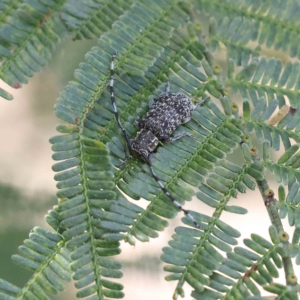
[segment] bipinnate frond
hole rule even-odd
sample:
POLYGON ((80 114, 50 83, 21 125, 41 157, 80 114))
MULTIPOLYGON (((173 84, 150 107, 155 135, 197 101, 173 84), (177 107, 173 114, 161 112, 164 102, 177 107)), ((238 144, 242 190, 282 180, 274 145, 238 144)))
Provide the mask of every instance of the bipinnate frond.
MULTIPOLYGON (((242 168, 225 160, 224 159, 216 169, 216 173, 210 174, 205 183, 203 183, 199 186, 200 191, 196 193, 197 197, 202 201, 215 209, 212 217, 194 212, 190 212, 201 227, 200 230, 184 227, 177 227, 173 236, 173 240, 169 242, 170 247, 163 249, 162 260, 170 264, 163 269, 173 274, 166 276, 166 280, 174 280, 178 281, 174 296, 183 294, 182 285, 187 281, 194 289, 201 293, 206 290, 206 286, 210 286, 209 276, 216 270, 218 270, 223 260, 223 256, 222 251, 228 253, 232 251, 232 246, 237 245, 237 239, 241 235, 238 231, 220 220, 223 211, 227 211, 232 213, 245 214, 247 211, 241 207, 233 206, 228 205, 229 200, 240 192, 244 194, 247 188, 255 189, 255 183, 251 177, 262 178, 262 174, 255 170, 250 164, 242 168), (223 185, 219 184, 223 181, 223 185)), ((184 217, 182 221, 189 226, 194 227, 192 222, 188 218, 184 217)))
MULTIPOLYGON (((265 46, 289 52, 291 56, 299 56, 299 21, 297 17, 300 5, 292 0, 286 8, 275 1, 220 1, 216 0, 188 1, 171 0, 149 1, 68 0, 60 1, 29 0, 9 2, 5 1, 0 18, 0 77, 16 89, 46 64, 60 39, 69 36, 78 39, 100 37, 98 45, 85 54, 85 59, 74 72, 74 78, 61 93, 55 106, 56 116, 64 122, 57 126, 58 135, 50 139, 54 153, 58 203, 46 218, 57 234, 38 227, 34 229, 13 260, 35 272, 22 290, 0 279, 0 299, 46 299, 64 289, 63 280, 76 280, 77 297, 99 300, 120 298, 124 296, 122 285, 114 280, 122 277, 121 264, 112 258, 121 252, 120 242, 125 241, 133 245, 136 239, 145 242, 157 237, 168 225, 167 219, 173 219, 179 210, 166 196, 151 174, 148 165, 137 156, 126 159, 126 146, 124 136, 117 123, 107 86, 110 76, 111 57, 115 55, 115 68, 114 93, 121 123, 133 140, 138 132, 133 122, 149 110, 149 101, 161 93, 169 81, 172 92, 185 93, 195 104, 208 95, 209 100, 192 112, 192 119, 176 130, 192 134, 174 142, 159 146, 151 157, 154 173, 181 206, 194 197, 214 209, 211 215, 187 210, 197 223, 184 216, 167 246, 163 249, 162 260, 168 264, 164 268, 169 274, 165 279, 177 282, 173 299, 184 295, 183 286, 186 282, 193 288, 192 297, 203 300, 208 299, 262 299, 258 285, 282 299, 296 299, 299 286, 293 271, 291 256, 300 264, 299 166, 300 120, 299 105, 300 65, 298 61, 284 63, 279 59, 260 56, 265 46), (242 203, 237 206, 231 205, 230 199, 258 187, 272 223, 269 241, 256 234, 244 240, 245 248, 237 246, 241 232, 222 220, 223 212, 242 214, 248 213, 242 203), (267 185, 265 171, 271 172, 282 185, 279 189, 279 203, 275 198, 274 193, 267 185), (227 52, 226 74, 215 61, 212 51, 225 48, 227 52), (202 33, 197 18, 204 12, 210 15, 208 35, 202 33), (282 228, 280 217, 287 218, 294 231, 292 242, 282 228), (286 272, 286 286, 273 282, 282 266, 286 272), (232 94, 238 95, 238 100, 243 100, 243 112, 239 113, 239 105, 231 101, 232 94), (276 162, 271 153, 280 149, 282 143, 285 152, 276 162), (133 202, 142 198, 149 202, 144 209, 133 202), (240 160, 230 161, 235 154, 239 154, 240 160), (254 148, 255 141, 259 142, 261 149, 254 148), (287 197, 283 185, 288 185, 287 197)), ((0 90, 0 96, 11 99, 7 92, 0 90)))
MULTIPOLYGON (((56 106, 57 116, 68 122, 68 125, 60 125, 57 129, 66 135, 53 138, 54 159, 63 160, 54 166, 54 170, 61 172, 55 176, 61 190, 57 195, 66 199, 60 202, 60 210, 61 226, 67 230, 63 233, 69 247, 80 248, 79 243, 89 241, 90 237, 101 240, 93 246, 106 244, 112 246, 109 255, 118 254, 118 240, 124 239, 133 244, 135 237, 144 242, 159 235, 156 231, 161 231, 168 225, 164 218, 173 218, 177 212, 159 188, 149 172, 147 165, 137 159, 131 158, 121 170, 111 168, 111 176, 101 168, 109 165, 99 157, 89 158, 91 153, 106 156, 105 152, 87 149, 101 147, 100 141, 106 143, 110 151, 112 164, 118 168, 125 157, 125 145, 123 137, 113 117, 109 94, 104 89, 109 78, 109 69, 110 57, 116 51, 120 52, 115 63, 116 72, 120 75, 115 85, 115 94, 120 112, 120 118, 127 131, 133 136, 137 132, 132 124, 137 114, 147 111, 148 96, 158 94, 169 79, 173 91, 181 91, 197 99, 207 92, 221 100, 224 112, 210 101, 193 113, 193 119, 181 129, 190 132, 195 138, 185 138, 175 143, 159 147, 153 159, 154 172, 179 202, 190 199, 194 192, 188 185, 198 187, 197 198, 215 209, 214 218, 189 211, 199 223, 204 225, 202 230, 187 228, 183 230, 184 234, 192 232, 200 240, 194 245, 200 258, 181 262, 181 272, 175 271, 171 279, 179 281, 175 294, 182 294, 182 286, 186 281, 200 292, 204 291, 210 283, 208 276, 201 283, 193 272, 193 262, 201 264, 207 250, 213 251, 218 259, 223 255, 217 251, 230 252, 239 234, 236 230, 218 220, 224 210, 235 213, 246 213, 245 208, 228 205, 228 200, 239 192, 244 193, 247 188, 255 189, 255 181, 263 178, 262 171, 252 164, 250 159, 241 167, 228 161, 227 156, 243 142, 244 134, 239 127, 241 123, 235 122, 236 108, 223 93, 222 86, 216 83, 217 75, 205 44, 196 38, 197 34, 193 25, 189 23, 185 31, 179 30, 173 35, 173 23, 165 27, 164 38, 152 41, 154 33, 149 31, 152 25, 163 21, 164 11, 171 7, 162 6, 161 15, 155 14, 139 25, 145 28, 138 31, 130 27, 135 24, 124 23, 130 15, 129 10, 116 22, 111 31, 101 36, 99 45, 86 55, 86 60, 75 73, 75 81, 70 83, 62 93, 56 106), (126 194, 134 199, 143 198, 151 202, 145 210, 141 209, 129 202, 115 189, 111 198, 103 192, 96 191, 96 189, 111 189, 114 183, 126 194), (121 35, 123 26, 128 27, 127 34, 132 33, 121 40, 116 37, 121 35), (144 46, 146 55, 136 56, 144 46)), ((176 266, 178 251, 170 248, 165 259, 176 266)), ((131 10, 138 12, 138 4, 133 4, 131 10)), ((184 217, 183 222, 193 227, 190 221, 184 217)), ((211 266, 211 272, 218 268, 218 263, 211 266)), ((188 252, 183 258, 191 256, 188 252)))
MULTIPOLYGON (((51 57, 51 54, 57 44, 67 33, 66 27, 60 18, 59 14, 64 1, 57 0, 55 1, 30 1, 21 4, 20 1, 9 1, 10 3, 4 4, 4 12, 7 12, 5 19, 4 14, 0 28, 0 61, 2 61, 0 67, 0 78, 12 87, 17 89, 28 82, 28 77, 32 77, 36 71, 38 73, 51 57)), ((11 101, 12 95, 0 88, 0 96, 11 101)))
MULTIPOLYGON (((110 159, 106 147, 103 142, 113 141, 117 142, 117 148, 110 147, 114 154, 119 147, 119 152, 124 159, 124 144, 120 141, 118 128, 113 117, 111 103, 105 89, 109 76, 109 69, 111 57, 117 50, 119 54, 115 66, 117 71, 123 70, 133 75, 122 77, 129 80, 124 84, 120 83, 116 92, 116 97, 120 97, 120 107, 124 106, 143 81, 135 83, 134 79, 140 78, 155 61, 157 56, 162 52, 172 34, 175 16, 180 20, 184 18, 184 14, 177 16, 177 1, 166 1, 159 4, 154 3, 146 7, 142 2, 137 2, 115 22, 112 30, 101 36, 98 47, 93 47, 91 51, 86 54, 86 62, 80 64, 80 68, 76 70, 74 76, 76 81, 71 82, 62 93, 56 105, 56 115, 68 123, 57 126, 57 130, 64 134, 51 139, 55 153, 53 159, 59 162, 53 166, 53 170, 57 172, 55 178, 58 182, 57 186, 59 190, 57 196, 61 199, 57 210, 63 235, 66 240, 66 246, 71 252, 73 277, 76 281, 76 287, 81 290, 76 294, 79 298, 90 296, 96 299, 123 297, 122 286, 105 278, 119 278, 123 275, 119 270, 122 265, 108 258, 120 253, 119 240, 123 239, 123 232, 127 232, 142 209, 126 200, 115 187, 115 183, 120 176, 110 163, 120 165, 121 161, 114 158, 110 159), (164 17, 168 14, 174 14, 169 23, 164 17), (148 11, 147 18, 142 15, 144 11, 148 11), (127 22, 134 16, 135 22, 127 22), (114 140, 114 135, 119 137, 114 140), (146 55, 140 53, 151 53, 146 55), (161 26, 161 30, 156 29, 161 26)), ((177 26, 184 21, 174 24, 177 26)))
POLYGON ((281 60, 273 58, 269 59, 263 57, 259 60, 255 59, 248 64, 245 68, 241 70, 238 74, 234 75, 231 68, 228 78, 232 78, 225 84, 232 89, 234 93, 240 93, 243 98, 251 99, 254 105, 262 98, 266 98, 268 103, 277 98, 280 107, 286 104, 285 96, 289 99, 290 104, 292 108, 297 109, 299 106, 299 86, 300 64, 297 62, 294 63, 288 62, 283 68, 281 60))
POLYGON ((227 36, 231 41, 239 40, 247 42, 250 36, 251 41, 257 41, 259 45, 266 45, 266 47, 273 47, 277 50, 287 51, 291 57, 300 57, 299 44, 299 30, 300 26, 298 17, 300 9, 300 5, 298 1, 289 1, 288 4, 284 1, 274 1, 270 0, 264 1, 257 1, 237 0, 231 1, 205 0, 203 1, 194 1, 194 5, 201 11, 213 16, 221 24, 226 26, 229 19, 234 20, 232 24, 232 32, 230 29, 227 36), (253 28, 248 32, 246 26, 253 28), (234 33, 238 25, 239 29, 234 33), (248 35, 252 30, 252 34, 248 35))
POLYGON ((61 17, 68 28, 72 33, 73 39, 94 38, 99 38, 101 34, 109 30, 114 22, 122 14, 128 9, 133 2, 133 0, 121 0, 117 1, 101 0, 102 1, 97 0, 83 1, 75 0, 71 0, 66 2, 62 9, 61 17))
MULTIPOLYGON (((38 0, 36 1, 3 1, 0 6, 0 78, 12 87, 18 89, 24 84, 28 83, 28 79, 41 70, 51 58, 57 44, 63 39, 72 35, 74 39, 89 38, 99 37, 101 33, 105 32, 110 29, 112 24, 125 10, 129 8, 133 1, 70 1, 62 0, 46 1, 38 0)), ((0 90, 0 97, 11 100, 13 96, 2 88, 0 90)))
POLYGON ((4 280, 0 279, 0 298, 12 300, 15 299, 50 299, 49 295, 55 295, 64 290, 65 288, 64 283, 65 281, 70 282, 72 279, 70 265, 71 261, 69 252, 65 246, 65 241, 60 234, 45 229, 41 227, 34 227, 29 235, 29 236, 19 248, 19 254, 12 256, 12 260, 17 264, 34 272, 23 288, 19 288, 4 280))
MULTIPOLYGON (((267 140, 270 147, 277 151, 280 149, 280 141, 284 145, 285 151, 291 148, 291 140, 298 142, 300 141, 299 134, 297 133, 300 121, 299 113, 294 114, 294 109, 287 105, 285 105, 279 110, 278 100, 274 99, 267 104, 266 100, 263 96, 258 102, 254 103, 254 108, 251 112, 249 99, 244 99, 243 104, 243 114, 245 122, 245 129, 248 134, 255 132, 258 140, 262 143, 267 140)), ((265 150, 264 154, 267 159, 268 155, 265 150)), ((289 154, 286 154, 287 157, 289 154)))
MULTIPOLYGON (((128 10, 134 1, 127 1, 121 0, 112 2, 105 0, 98 1, 94 0, 84 1, 72 0, 68 1, 58 0, 47 3, 40 1, 28 1, 24 3, 20 1, 4 1, 1 8, 0 33, 0 57, 5 60, 0 67, 1 78, 14 88, 18 88, 44 66, 51 56, 53 50, 60 39, 72 35, 74 39, 91 38, 96 37, 109 30, 114 22, 128 10)), ((228 54, 238 65, 246 65, 249 60, 259 56, 260 47, 252 48, 249 42, 258 41, 259 45, 273 46, 277 50, 289 51, 291 57, 299 55, 298 39, 299 23, 297 17, 299 5, 295 0, 287 5, 280 5, 275 1, 254 2, 242 1, 206 1, 191 1, 183 5, 177 11, 181 16, 184 11, 193 10, 196 15, 205 12, 211 15, 216 21, 211 21, 209 43, 212 49, 216 49, 220 43, 226 46, 228 54)), ((1 96, 7 99, 12 99, 11 95, 1 89, 1 96)), ((155 5, 159 8, 159 4, 152 3, 153 12, 157 14, 160 9, 153 9, 155 5)), ((129 22, 138 20, 130 17, 129 22)), ((179 19, 177 17, 173 23, 178 23, 179 19)), ((142 10, 138 13, 143 17, 142 10)))
MULTIPOLYGON (((86 56, 87 62, 79 65, 83 68, 75 72, 75 76, 79 82, 73 82, 63 91, 56 107, 58 116, 74 125, 59 125, 58 130, 70 135, 58 137, 50 141, 54 144, 53 149, 58 152, 52 157, 56 160, 64 159, 65 161, 54 166, 55 170, 59 171, 69 167, 74 168, 66 172, 66 178, 58 174, 55 179, 61 181, 57 187, 72 190, 66 197, 72 197, 82 189, 81 183, 84 175, 91 179, 89 173, 82 173, 83 169, 76 166, 85 162, 85 156, 79 156, 81 149, 80 142, 87 138, 91 142, 95 139, 105 142, 109 141, 108 146, 112 155, 111 161, 118 167, 125 156, 125 145, 112 114, 112 109, 109 96, 104 90, 109 74, 109 68, 110 56, 107 51, 113 54, 113 49, 103 49, 95 47, 86 56), (97 100, 102 91, 104 96, 97 100), (90 89, 94 86, 94 92, 90 89), (82 116, 77 113, 83 112, 82 116), (99 85, 99 90, 95 87, 99 85), (84 96, 84 100, 79 98, 84 96), (72 108, 76 108, 75 112, 72 108)), ((154 67, 150 68, 145 78, 135 75, 121 74, 121 81, 116 83, 116 96, 121 112, 120 116, 122 120, 131 118, 126 109, 129 100, 133 116, 135 107, 146 110, 145 93, 156 89, 160 83, 160 77, 164 74, 169 75, 169 67, 176 67, 177 60, 180 60, 185 68, 192 70, 197 77, 206 80, 205 76, 191 64, 198 61, 192 53, 203 58, 201 52, 193 47, 196 42, 182 39, 178 35, 171 43, 168 55, 162 55, 154 67), (185 52, 189 46, 193 52, 185 52), (181 58, 181 54, 185 54, 186 60, 181 58), (144 98, 144 104, 139 101, 144 98)), ((116 69, 123 68, 128 72, 143 74, 143 70, 155 60, 155 56, 150 60, 151 55, 159 55, 164 48, 151 42, 147 37, 151 27, 147 27, 142 31, 136 31, 133 26, 132 31, 137 37, 129 37, 135 40, 135 48, 122 50, 119 42, 115 50, 121 51, 116 63, 116 69), (142 55, 137 59, 135 53, 135 49, 146 47, 145 53, 150 53, 145 61, 142 55), (123 57, 128 52, 127 56, 135 60, 135 65, 140 62, 146 66, 130 65, 131 61, 126 58, 123 63, 123 57), (147 43, 143 43, 143 38, 147 43)), ((149 210, 138 219, 144 223, 132 228, 133 234, 142 240, 157 236, 156 230, 162 230, 167 225, 166 221, 156 216, 164 207, 158 206, 159 211, 154 213, 149 210)), ((136 193, 136 183, 129 188, 126 180, 135 173, 135 169, 141 170, 141 162, 135 162, 135 167, 130 169, 130 174, 126 175, 127 167, 114 174, 115 181, 122 191, 134 198, 145 195, 136 193)), ((128 218, 137 218, 136 212, 140 213, 144 210, 132 205, 130 207, 133 211, 133 216, 124 212, 123 219, 119 216, 114 222, 120 224, 118 229, 125 232, 127 227, 133 223, 128 218)), ((111 32, 102 36, 99 45, 107 45, 103 42, 109 38, 113 44, 120 29, 128 24, 123 23, 113 28, 111 32)), ((157 14, 153 15, 153 23, 162 22, 165 29, 172 30, 172 26, 164 22, 163 11, 170 11, 167 5, 162 12, 162 16, 160 20, 157 14)), ((117 205, 106 208, 110 210, 117 209, 118 204, 125 208, 130 204, 123 201, 121 205, 119 196, 117 205)), ((124 122, 126 129, 130 132, 134 131, 131 123, 124 122)), ((176 210, 167 205, 169 210, 173 216, 176 210)), ((127 20, 127 14, 118 21, 127 20)), ((168 40, 159 40, 163 46, 168 40)), ((180 84, 184 81, 177 78, 176 83, 180 84)), ((154 39, 153 31, 149 37, 154 39)), ((132 6, 133 11, 139 7, 132 6)), ((183 70, 178 69, 179 76, 183 70)), ((128 235, 127 240, 133 240, 128 235)), ((150 18, 148 26, 152 26, 150 22, 150 18)), ((194 93, 200 93, 196 89, 194 93)), ((102 222, 102 226, 108 223, 102 222)))
POLYGON ((299 180, 299 164, 298 159, 299 155, 298 151, 300 138, 299 133, 299 128, 300 120, 299 113, 286 104, 279 109, 278 100, 274 98, 268 105, 264 97, 261 97, 258 102, 254 103, 254 108, 251 113, 250 102, 246 99, 244 99, 243 106, 243 113, 245 124, 245 130, 248 134, 255 132, 257 138, 263 145, 262 152, 264 164, 268 171, 275 175, 277 182, 283 182, 291 187, 295 180, 299 180), (271 159, 271 149, 278 151, 280 148, 281 141, 286 151, 276 162, 271 159), (291 146, 291 141, 298 143, 291 146))
POLYGON ((246 66, 250 61, 259 56, 260 52, 260 47, 258 46, 253 49, 251 47, 247 47, 247 45, 251 40, 255 32, 256 28, 252 24, 251 20, 243 20, 241 17, 230 18, 226 16, 220 20, 219 23, 213 17, 210 19, 209 30, 209 35, 208 40, 210 47, 211 51, 213 52, 219 49, 223 50, 225 48, 228 57, 229 57, 234 61, 237 66, 246 66))
POLYGON ((269 232, 271 238, 271 242, 256 234, 251 234, 251 239, 244 239, 244 243, 248 248, 244 248, 239 246, 235 247, 233 252, 227 252, 227 258, 220 257, 221 261, 218 267, 209 277, 210 287, 201 291, 196 289, 192 292, 192 296, 196 299, 225 299, 263 299, 257 285, 261 286, 266 290, 278 295, 280 299, 297 299, 297 286, 290 289, 282 285, 274 283, 274 279, 279 278, 278 268, 282 268, 282 262, 281 258, 286 255, 282 241, 286 240, 285 236, 278 233, 275 227, 271 225, 269 232))
MULTIPOLYGON (((119 244, 118 240, 123 238, 121 234, 114 235, 115 231, 119 232, 127 229, 125 226, 121 227, 112 222, 106 222, 107 216, 103 210, 116 198, 115 185, 114 187, 112 168, 105 145, 100 142, 85 138, 80 140, 75 143, 81 147, 75 151, 81 152, 84 159, 84 165, 80 160, 76 160, 78 166, 70 165, 70 160, 65 160, 55 165, 54 169, 60 171, 54 179, 59 180, 58 187, 60 190, 57 194, 60 199, 60 203, 56 210, 58 215, 60 229, 66 241, 66 246, 71 252, 70 256, 73 261, 70 266, 73 272, 73 279, 77 281, 75 285, 80 290, 77 294, 77 297, 82 298, 93 295, 94 299, 102 299, 104 296, 108 298, 123 298, 122 290, 124 286, 104 278, 118 278, 122 277, 121 266, 118 262, 110 260, 107 256, 113 256, 120 253, 119 244), (110 232, 113 233, 104 239, 103 235, 110 232)), ((54 158, 66 159, 74 145, 73 141, 68 138, 68 135, 54 137, 51 140, 55 150, 61 149, 54 158)), ((60 125, 59 129, 70 127, 69 125, 64 126, 60 125)))

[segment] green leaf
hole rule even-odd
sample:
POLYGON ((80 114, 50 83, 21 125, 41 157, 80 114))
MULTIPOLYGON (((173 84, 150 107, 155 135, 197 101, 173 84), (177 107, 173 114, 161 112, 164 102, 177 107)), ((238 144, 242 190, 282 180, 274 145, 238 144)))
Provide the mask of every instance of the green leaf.
POLYGON ((279 165, 280 164, 284 164, 288 159, 298 151, 299 147, 299 145, 295 145, 291 146, 278 160, 279 165))

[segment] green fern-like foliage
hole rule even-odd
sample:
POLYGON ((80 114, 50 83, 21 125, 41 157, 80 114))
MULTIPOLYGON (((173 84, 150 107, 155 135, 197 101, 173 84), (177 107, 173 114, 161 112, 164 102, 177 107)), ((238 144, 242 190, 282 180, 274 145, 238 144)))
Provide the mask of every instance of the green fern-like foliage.
MULTIPOLYGON (((65 24, 60 20, 59 13, 64 1, 52 1, 48 2, 38 1, 12 1, 3 1, 2 5, 3 17, 3 22, 0 29, 0 58, 2 61, 0 68, 1 79, 14 88, 19 88, 23 84, 28 83, 28 77, 32 77, 34 73, 40 71, 51 57, 51 53, 59 41, 66 33, 65 24)), ((8 100, 13 99, 11 95, 1 88, 0 95, 8 100)))
MULTIPOLYGON (((74 79, 62 91, 55 106, 56 116, 64 122, 57 126, 58 135, 51 138, 58 203, 45 218, 55 232, 36 227, 19 250, 21 254, 13 256, 13 261, 35 272, 24 287, 18 288, 3 280, 0 281, 0 299, 46 299, 64 289, 63 281, 74 280, 78 298, 103 300, 123 297, 121 264, 113 258, 121 252, 121 240, 134 246, 136 240, 149 242, 168 226, 168 220, 176 217, 178 210, 169 200, 152 177, 147 165, 139 157, 132 157, 124 163, 126 147, 124 137, 115 119, 107 84, 110 78, 110 63, 112 55, 117 52, 115 63, 115 93, 120 119, 130 136, 134 137, 138 131, 133 125, 135 119, 147 113, 149 100, 164 90, 166 83, 170 82, 172 92, 183 92, 196 102, 207 94, 211 99, 193 112, 192 120, 177 130, 191 133, 194 138, 186 137, 175 142, 158 147, 152 161, 154 170, 160 180, 182 206, 194 197, 214 210, 211 215, 189 210, 199 226, 184 216, 169 241, 169 246, 162 249, 161 260, 165 263, 166 281, 176 281, 173 299, 184 296, 184 283, 191 285, 193 299, 263 299, 262 289, 278 296, 278 299, 298 299, 300 288, 295 275, 295 263, 300 265, 299 162, 300 123, 299 104, 299 23, 297 15, 300 5, 295 1, 228 1, 207 0, 191 1, 168 0, 146 1, 67 0, 63 1, 26 0, 22 1, 1 1, 0 34, 0 78, 17 89, 46 64, 61 38, 83 39, 99 37, 99 43, 86 53, 85 58, 74 72, 74 79), (231 203, 232 198, 258 188, 270 218, 269 241, 256 233, 244 239, 245 248, 237 244, 242 232, 223 221, 223 213, 246 214, 242 199, 238 206, 231 203), (267 56, 270 47, 297 59, 291 62, 267 56), (269 187, 266 176, 268 170, 280 184, 277 195, 269 187), (287 218, 294 231, 293 237, 289 238, 280 219, 287 218), (276 282, 280 268, 284 269, 286 282, 276 282), (227 55, 222 67, 216 62, 223 51, 227 55), (134 202, 142 198, 149 202, 144 209, 134 202), (273 153, 281 148, 285 151, 278 160, 273 153), (242 157, 241 162, 231 160, 235 155, 242 157)), ((2 88, 0 95, 8 100, 13 97, 2 88)))
MULTIPOLYGON (((24 240, 24 245, 19 247, 19 254, 12 256, 12 260, 17 264, 34 272, 31 277, 23 288, 19 288, 4 280, 0 279, 0 299, 50 299, 49 295, 56 295, 65 289, 64 282, 70 282, 72 279, 70 265, 72 261, 70 257, 70 253, 66 247, 66 243, 62 236, 56 232, 49 231, 41 227, 35 227, 29 235, 29 239, 24 240)), ((49 214, 47 218, 51 218, 49 214)))

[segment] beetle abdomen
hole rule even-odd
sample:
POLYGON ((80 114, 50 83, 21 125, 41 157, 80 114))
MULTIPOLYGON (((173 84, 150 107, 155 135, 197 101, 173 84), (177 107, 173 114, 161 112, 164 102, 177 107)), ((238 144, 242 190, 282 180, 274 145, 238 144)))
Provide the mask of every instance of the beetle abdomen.
POLYGON ((162 141, 168 139, 178 126, 186 122, 186 120, 190 118, 191 114, 191 102, 189 98, 185 95, 180 93, 171 93, 171 94, 161 97, 152 105, 150 109, 147 113, 139 122, 140 127, 151 131, 158 139, 162 141))

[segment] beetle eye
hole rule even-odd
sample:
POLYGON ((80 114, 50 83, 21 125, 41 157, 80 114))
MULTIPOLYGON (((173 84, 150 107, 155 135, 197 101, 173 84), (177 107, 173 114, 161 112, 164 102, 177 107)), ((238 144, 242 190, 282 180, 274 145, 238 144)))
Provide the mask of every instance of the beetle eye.
POLYGON ((145 160, 146 161, 148 161, 149 152, 148 151, 144 149, 140 149, 140 153, 145 160))

